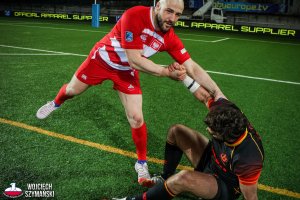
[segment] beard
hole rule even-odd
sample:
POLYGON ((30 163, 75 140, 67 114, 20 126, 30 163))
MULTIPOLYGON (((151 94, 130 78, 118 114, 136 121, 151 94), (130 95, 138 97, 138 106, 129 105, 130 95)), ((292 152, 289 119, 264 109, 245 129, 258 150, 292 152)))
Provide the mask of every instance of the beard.
POLYGON ((164 23, 166 23, 171 26, 172 26, 173 28, 174 24, 173 22, 169 22, 163 21, 160 15, 158 14, 157 13, 155 20, 156 20, 156 24, 157 24, 161 32, 167 33, 166 32, 171 28, 166 28, 164 27, 164 23))

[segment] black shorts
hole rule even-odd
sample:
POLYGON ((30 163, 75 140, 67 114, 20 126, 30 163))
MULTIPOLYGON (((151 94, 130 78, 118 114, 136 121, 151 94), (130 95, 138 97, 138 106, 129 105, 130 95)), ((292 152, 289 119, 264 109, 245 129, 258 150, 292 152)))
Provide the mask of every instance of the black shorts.
POLYGON ((216 174, 210 169, 211 153, 211 142, 209 142, 205 150, 204 151, 200 161, 199 162, 197 166, 194 170, 197 171, 214 175, 215 179, 216 178, 218 186, 218 190, 216 196, 211 200, 231 200, 238 199, 238 198, 240 195, 240 193, 237 193, 235 188, 227 183, 223 180, 216 174))

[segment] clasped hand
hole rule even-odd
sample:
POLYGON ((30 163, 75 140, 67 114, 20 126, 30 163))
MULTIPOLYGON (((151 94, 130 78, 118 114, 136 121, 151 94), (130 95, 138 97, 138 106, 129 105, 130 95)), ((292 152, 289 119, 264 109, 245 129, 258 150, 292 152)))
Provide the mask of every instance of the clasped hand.
POLYGON ((168 67, 169 72, 169 76, 171 79, 180 81, 184 80, 184 79, 186 75, 186 70, 184 66, 179 64, 180 63, 175 62, 171 64, 168 67))

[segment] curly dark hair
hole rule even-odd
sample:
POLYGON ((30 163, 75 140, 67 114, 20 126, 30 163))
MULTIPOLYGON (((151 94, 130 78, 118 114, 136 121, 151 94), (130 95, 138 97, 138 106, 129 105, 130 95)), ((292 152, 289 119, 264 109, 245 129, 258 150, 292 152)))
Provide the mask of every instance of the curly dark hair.
POLYGON ((245 132, 247 125, 247 119, 245 116, 234 104, 229 105, 224 104, 226 105, 221 105, 215 106, 211 110, 207 115, 204 121, 204 122, 212 131, 217 133, 222 137, 224 142, 228 142, 231 143, 235 141, 245 132))

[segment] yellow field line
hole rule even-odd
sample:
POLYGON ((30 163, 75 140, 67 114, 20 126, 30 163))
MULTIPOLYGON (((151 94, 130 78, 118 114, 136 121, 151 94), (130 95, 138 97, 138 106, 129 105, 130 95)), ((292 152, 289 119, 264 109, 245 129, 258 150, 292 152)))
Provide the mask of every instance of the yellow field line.
MULTIPOLYGON (((121 155, 128 157, 137 159, 136 153, 109 146, 76 138, 71 136, 68 136, 50 131, 45 130, 37 127, 32 126, 22 123, 5 119, 1 118, 0 117, 0 122, 6 124, 21 128, 35 132, 41 134, 57 138, 87 146, 95 148, 112 153, 118 154, 121 155)), ((300 193, 290 191, 285 189, 277 188, 261 184, 258 184, 258 189, 277 194, 296 198, 300 198, 300 193)), ((148 156, 148 161, 151 162, 159 164, 163 164, 164 162, 163 160, 155 158, 149 157, 148 156)), ((180 165, 179 164, 178 169, 185 169, 192 170, 192 168, 187 166, 180 165)))

